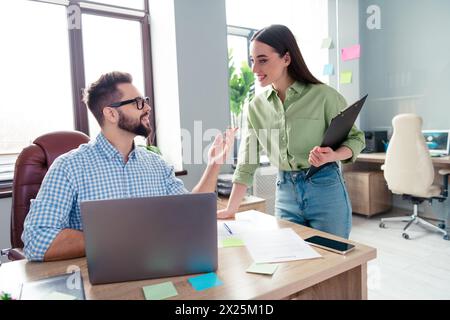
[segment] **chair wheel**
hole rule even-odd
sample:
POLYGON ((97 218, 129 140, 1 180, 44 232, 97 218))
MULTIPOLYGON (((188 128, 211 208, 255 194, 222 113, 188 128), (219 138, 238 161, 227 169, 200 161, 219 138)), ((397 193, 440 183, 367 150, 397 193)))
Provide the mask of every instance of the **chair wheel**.
POLYGON ((386 228, 386 227, 385 223, 381 222, 380 221, 379 227, 382 228, 386 228))
POLYGON ((402 236, 404 239, 410 239, 409 235, 407 233, 403 233, 402 236))
POLYGON ((446 227, 445 223, 439 223, 438 226, 440 229, 444 229, 445 231, 446 227))
POLYGON ((450 240, 449 235, 446 235, 442 238, 445 240, 450 240))

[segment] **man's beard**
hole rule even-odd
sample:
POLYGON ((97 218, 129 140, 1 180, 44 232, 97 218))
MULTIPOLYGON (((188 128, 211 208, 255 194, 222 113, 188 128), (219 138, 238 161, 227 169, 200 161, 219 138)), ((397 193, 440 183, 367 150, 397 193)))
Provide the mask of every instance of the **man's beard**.
POLYGON ((150 115, 142 115, 138 122, 126 116, 122 111, 118 110, 119 114, 119 118, 118 127, 124 130, 137 135, 142 136, 146 138, 150 135, 151 131, 151 128, 146 126, 142 124, 142 119, 147 116, 147 117, 150 115))

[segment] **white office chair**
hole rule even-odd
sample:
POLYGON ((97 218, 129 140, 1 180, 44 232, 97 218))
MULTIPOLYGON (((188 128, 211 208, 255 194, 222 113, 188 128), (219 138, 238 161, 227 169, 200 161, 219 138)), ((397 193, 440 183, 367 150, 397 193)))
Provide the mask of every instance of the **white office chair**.
POLYGON ((401 221, 407 223, 403 230, 402 236, 406 239, 410 239, 406 231, 413 222, 417 224, 443 234, 445 240, 449 240, 445 225, 441 223, 439 228, 418 216, 418 205, 426 200, 431 202, 433 198, 442 202, 448 197, 448 177, 450 170, 440 170, 439 174, 443 175, 444 182, 442 190, 439 185, 433 185, 434 177, 434 170, 430 154, 421 130, 422 126, 422 119, 418 115, 412 114, 401 114, 394 117, 392 121, 393 127, 393 134, 387 150, 385 164, 381 167, 384 171, 384 176, 390 190, 395 194, 403 195, 403 199, 407 199, 412 201, 414 205, 413 215, 402 217, 387 218, 381 219, 380 225, 381 229, 386 227, 385 222, 401 221))

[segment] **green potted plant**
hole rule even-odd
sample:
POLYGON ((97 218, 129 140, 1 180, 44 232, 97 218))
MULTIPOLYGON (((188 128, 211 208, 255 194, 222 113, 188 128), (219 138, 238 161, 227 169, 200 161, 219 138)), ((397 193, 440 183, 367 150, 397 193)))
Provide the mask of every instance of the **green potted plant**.
POLYGON ((12 298, 11 294, 7 293, 2 291, 0 294, 0 300, 16 300, 12 298))
POLYGON ((229 78, 230 109, 231 113, 232 127, 241 128, 243 123, 242 115, 245 104, 249 102, 254 96, 254 86, 255 78, 253 72, 246 61, 242 62, 239 72, 237 72, 233 61, 232 50, 229 50, 228 58, 229 78))

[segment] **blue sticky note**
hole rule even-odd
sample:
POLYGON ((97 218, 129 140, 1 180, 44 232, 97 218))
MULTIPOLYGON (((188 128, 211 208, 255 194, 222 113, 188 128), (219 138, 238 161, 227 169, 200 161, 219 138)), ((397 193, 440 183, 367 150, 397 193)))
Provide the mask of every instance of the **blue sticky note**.
POLYGON ((334 68, 333 64, 328 64, 324 66, 323 75, 333 75, 334 73, 334 68))
POLYGON ((188 282, 192 285, 195 290, 199 291, 207 289, 213 287, 218 286, 223 284, 223 283, 214 272, 210 272, 212 273, 209 273, 191 278, 188 279, 188 282))

